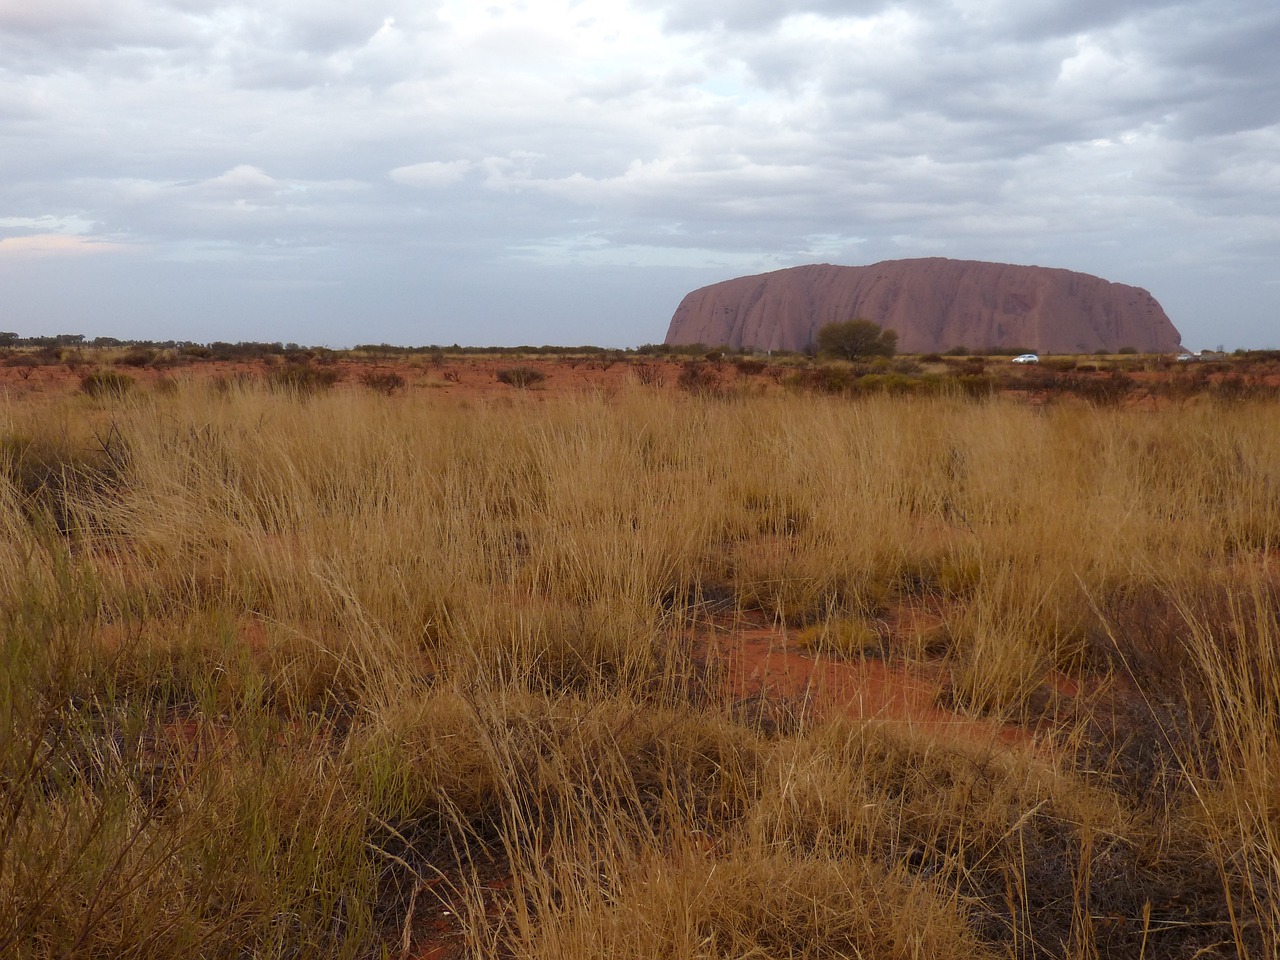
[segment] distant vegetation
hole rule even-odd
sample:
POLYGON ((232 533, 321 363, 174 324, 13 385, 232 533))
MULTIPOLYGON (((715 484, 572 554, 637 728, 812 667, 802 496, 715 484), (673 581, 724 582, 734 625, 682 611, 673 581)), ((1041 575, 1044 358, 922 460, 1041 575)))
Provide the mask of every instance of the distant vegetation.
POLYGON ((611 371, 648 386, 670 384, 690 394, 726 396, 777 388, 849 397, 879 395, 966 396, 1019 395, 1037 404, 1075 397, 1099 405, 1183 402, 1199 397, 1217 397, 1234 402, 1275 396, 1280 389, 1280 351, 1238 351, 1191 363, 1176 363, 1173 355, 1138 355, 1126 349, 1114 355, 1043 356, 1038 366, 1016 369, 1004 359, 1024 348, 993 348, 980 353, 961 348, 920 356, 896 356, 893 334, 864 320, 824 328, 824 347, 816 354, 687 345, 646 344, 634 349, 552 346, 485 348, 367 344, 343 350, 281 342, 134 341, 69 334, 27 338, 0 332, 0 383, 44 383, 64 369, 72 373, 88 394, 119 395, 135 384, 169 390, 176 375, 211 375, 222 384, 264 382, 275 389, 307 396, 345 384, 388 395, 411 394, 423 386, 476 385, 465 374, 474 363, 505 361, 505 366, 487 371, 483 380, 527 387, 550 379, 549 390, 572 384, 573 378, 553 374, 561 366, 589 379, 611 371))

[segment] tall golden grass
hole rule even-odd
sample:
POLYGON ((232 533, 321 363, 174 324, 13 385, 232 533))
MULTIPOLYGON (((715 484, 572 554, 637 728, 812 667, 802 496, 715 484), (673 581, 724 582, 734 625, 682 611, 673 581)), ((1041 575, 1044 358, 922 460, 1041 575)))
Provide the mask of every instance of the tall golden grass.
POLYGON ((681 396, 654 390, 463 405, 352 391, 310 395, 184 382, 162 394, 0 400, 0 954, 18 956, 409 956, 435 942, 476 957, 1154 957, 1280 955, 1280 612, 1272 558, 1280 535, 1280 405, 1203 401, 1160 412, 938 397, 681 396), (945 674, 952 708, 1026 728, 1022 742, 973 742, 890 722, 811 716, 783 729, 743 719, 697 644, 709 595, 785 632, 872 617, 897 602, 929 608, 943 625, 928 636, 893 636, 890 656, 945 674))

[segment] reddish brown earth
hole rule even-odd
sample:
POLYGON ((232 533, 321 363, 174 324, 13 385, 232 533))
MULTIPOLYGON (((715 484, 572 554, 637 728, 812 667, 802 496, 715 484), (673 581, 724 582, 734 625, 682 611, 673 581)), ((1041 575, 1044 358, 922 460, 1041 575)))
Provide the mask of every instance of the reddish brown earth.
POLYGON ((822 325, 864 317, 899 334, 898 350, 908 353, 940 352, 960 345, 976 351, 997 347, 1018 347, 1044 353, 1087 353, 1132 347, 1142 352, 1170 352, 1179 349, 1180 335, 1159 304, 1146 290, 1063 269, 932 258, 880 262, 869 266, 808 265, 721 282, 690 292, 676 309, 666 337, 666 344, 702 344, 775 350, 807 351, 822 325))
MULTIPOLYGON (((423 358, 378 360, 362 358, 342 358, 329 363, 314 363, 317 369, 335 371, 339 390, 363 390, 365 376, 393 373, 404 378, 404 385, 394 393, 432 399, 464 401, 523 396, 542 398, 583 393, 610 394, 637 380, 633 363, 605 358, 492 357, 466 355, 449 357, 441 364, 423 358), (498 380, 499 372, 514 367, 531 367, 543 375, 544 380, 524 388, 513 387, 498 380)), ((69 392, 78 389, 82 377, 96 370, 112 370, 132 379, 144 391, 166 381, 264 383, 283 363, 257 360, 203 360, 137 368, 90 360, 79 364, 54 363, 31 367, 14 367, 0 362, 0 396, 6 392, 16 397, 69 392)), ((656 360, 645 363, 656 371, 658 386, 675 384, 680 368, 677 362, 656 360)))
MULTIPOLYGON (((966 739, 994 746, 1031 742, 1033 732, 1021 727, 964 715, 946 707, 947 676, 940 664, 873 657, 828 657, 802 646, 787 629, 759 618, 733 617, 712 626, 709 634, 698 641, 721 673, 724 690, 747 717, 768 723, 791 716, 821 719, 839 715, 900 725, 946 739, 966 739)), ((892 640, 897 626, 929 613, 904 607, 887 620, 892 640)))

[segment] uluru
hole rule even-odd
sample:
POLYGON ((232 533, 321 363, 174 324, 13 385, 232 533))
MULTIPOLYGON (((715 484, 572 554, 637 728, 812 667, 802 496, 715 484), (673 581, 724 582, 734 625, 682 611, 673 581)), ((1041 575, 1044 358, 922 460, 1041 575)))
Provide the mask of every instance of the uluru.
POLYGON ((1160 305, 1147 290, 1064 269, 939 258, 889 260, 867 266, 807 265, 728 280, 695 290, 683 298, 672 319, 664 342, 768 350, 809 350, 821 326, 861 317, 898 332, 898 350, 908 353, 936 352, 958 347, 973 349, 1020 348, 1045 353, 1085 353, 1133 348, 1142 352, 1178 351, 1182 338, 1160 305))

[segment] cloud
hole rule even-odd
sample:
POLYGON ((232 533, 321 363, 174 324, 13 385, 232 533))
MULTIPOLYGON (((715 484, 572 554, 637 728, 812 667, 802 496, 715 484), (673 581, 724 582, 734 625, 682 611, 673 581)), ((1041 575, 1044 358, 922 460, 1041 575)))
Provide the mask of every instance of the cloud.
POLYGON ((48 215, 31 217, 0 217, 0 234, 13 230, 75 235, 90 233, 94 223, 73 216, 59 217, 48 215))
POLYGON ((84 237, 58 233, 44 233, 19 236, 0 237, 0 258, 23 257, 57 257, 95 255, 120 252, 126 248, 122 245, 84 237))
MULTIPOLYGON (((493 0, 392 0, 366 7, 339 0, 0 0, 0 233, 33 247, 126 247, 140 264, 115 315, 174 314, 172 299, 148 309, 144 265, 191 271, 170 290, 239 291, 230 311, 281 316, 281 306, 254 308, 254 290, 367 289, 366 282, 404 296, 372 294, 389 340, 405 316, 470 317, 448 341, 464 338, 485 311, 508 312, 541 271, 581 269, 618 286, 600 302, 677 302, 688 282, 813 259, 859 262, 924 253, 1033 262, 1082 269, 1153 289, 1179 321, 1195 323, 1203 304, 1188 277, 1254 269, 1280 254, 1280 62, 1280 9, 1270 0, 780 0, 493 0), (419 297, 424 264, 438 265, 431 297, 419 297)), ((15 274, 37 324, 62 301, 52 285, 15 274)), ((1274 301, 1263 296, 1237 310, 1240 331, 1274 328, 1274 301)), ((340 330, 339 296, 313 302, 315 320, 340 330)), ((668 318, 654 316, 654 331, 619 330, 622 342, 656 339, 668 318)), ((545 322, 592 329, 592 321, 547 313, 545 322)), ((91 275, 102 288, 125 282, 102 270, 91 275)), ((1237 289, 1272 290, 1242 274, 1237 289)))
POLYGON ((423 188, 440 188, 459 182, 472 170, 474 165, 470 161, 462 160, 453 161, 430 161, 394 168, 388 175, 393 181, 404 185, 423 188))

